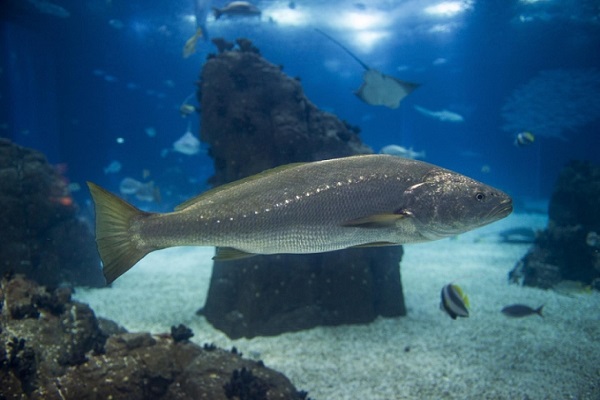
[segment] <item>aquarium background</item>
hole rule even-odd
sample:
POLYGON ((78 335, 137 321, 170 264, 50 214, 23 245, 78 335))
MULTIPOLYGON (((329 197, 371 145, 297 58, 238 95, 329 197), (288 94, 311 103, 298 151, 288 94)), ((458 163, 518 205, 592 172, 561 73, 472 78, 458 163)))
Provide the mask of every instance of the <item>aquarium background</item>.
MULTIPOLYGON (((283 66, 285 74, 301 79, 307 97, 319 107, 360 128, 362 140, 377 152, 385 145, 396 144, 426 152, 426 161, 456 170, 509 192, 519 205, 548 199, 560 169, 571 159, 599 161, 600 67, 599 7, 596 1, 414 1, 291 1, 263 1, 256 3, 263 11, 261 18, 222 18, 216 22, 210 12, 206 24, 211 38, 222 37, 230 41, 242 36, 251 39, 268 61, 283 66), (317 27, 338 39, 370 67, 421 86, 403 101, 397 110, 362 103, 352 92, 359 87, 364 69, 340 48, 313 30, 317 27), (549 130, 533 128, 526 114, 532 109, 553 118, 551 128, 564 138, 553 137, 549 130), (463 116, 464 122, 441 121, 416 111, 415 105, 434 111, 448 110, 463 116), (537 138, 533 144, 519 149, 512 144, 522 119, 521 131, 531 130, 537 138), (543 71, 558 71, 546 91, 543 83, 527 90, 527 85, 543 71), (579 84, 568 78, 573 71, 580 71, 579 84)), ((207 55, 217 51, 210 41, 199 40, 196 54, 183 59, 182 48, 196 30, 195 1, 138 1, 8 0, 2 4, 0 67, 0 136, 44 152, 51 163, 67 165, 66 178, 81 186, 89 179, 116 192, 123 177, 155 182, 163 194, 161 203, 137 203, 144 208, 166 210, 207 188, 206 179, 212 174, 212 162, 205 151, 190 156, 169 150, 190 124, 194 134, 200 130, 198 114, 183 118, 178 108, 196 89, 195 84, 207 55), (105 171, 115 160, 122 166, 118 171, 105 171)), ((90 204, 87 189, 73 193, 80 204, 90 204)), ((211 6, 221 7, 226 3, 214 1, 211 6)), ((198 105, 194 95, 189 103, 198 105)))

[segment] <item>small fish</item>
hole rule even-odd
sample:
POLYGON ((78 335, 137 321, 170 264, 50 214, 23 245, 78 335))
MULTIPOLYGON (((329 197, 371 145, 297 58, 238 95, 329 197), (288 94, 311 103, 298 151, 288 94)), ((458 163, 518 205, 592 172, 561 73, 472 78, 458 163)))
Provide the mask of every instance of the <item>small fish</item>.
POLYGON ((586 236, 586 244, 591 247, 598 248, 600 248, 600 235, 599 235, 594 231, 590 231, 586 236))
POLYGON ((521 132, 516 134, 515 139, 513 144, 517 147, 521 148, 527 146, 535 142, 535 136, 530 132, 521 132))
POLYGON ((157 132, 155 128, 153 127, 146 127, 144 130, 147 136, 153 138, 151 137, 155 137, 157 134, 157 132))
POLYGON ((446 284, 441 291, 441 298, 440 309, 446 312, 452 319, 456 319, 458 317, 469 317, 469 301, 467 297, 459 286, 454 284, 446 284))
POLYGON ((194 155, 200 152, 201 147, 201 143, 191 131, 191 122, 188 122, 188 126, 187 130, 182 137, 173 143, 173 149, 177 152, 187 155, 194 155))
POLYGON ((195 106, 188 104, 182 104, 180 107, 180 113, 182 117, 186 117, 197 111, 195 106))
POLYGON ((214 246, 219 248, 214 259, 225 260, 247 257, 258 254, 296 254, 319 253, 354 247, 382 246, 431 241, 453 236, 504 218, 512 212, 512 199, 503 192, 455 172, 424 162, 385 155, 364 155, 283 166, 213 189, 178 206, 174 212, 158 214, 140 211, 113 194, 88 181, 96 209, 96 239, 104 267, 103 271, 108 283, 112 282, 150 252, 174 246, 214 246))
POLYGON ((213 9, 215 20, 217 20, 223 16, 260 16, 262 11, 254 5, 249 2, 245 1, 233 1, 228 4, 224 7, 220 9, 215 7, 213 9))
POLYGON ((198 40, 203 37, 203 29, 200 27, 198 27, 194 35, 189 38, 186 42, 183 48, 182 55, 183 53, 183 58, 187 58, 189 57, 196 52, 196 48, 198 40))
POLYGON ((425 158, 426 156, 425 151, 414 151, 412 147, 408 148, 408 149, 402 146, 391 144, 393 145, 388 145, 384 147, 380 150, 380 154, 387 154, 395 156, 403 157, 411 159, 425 158))
POLYGON ((571 280, 563 280, 558 283, 552 286, 551 289, 559 294, 570 297, 575 297, 576 295, 587 294, 592 294, 592 287, 589 285, 585 285, 583 282, 571 280))
POLYGON ((418 111, 424 115, 438 120, 444 122, 464 122, 464 117, 459 114, 447 110, 435 111, 429 110, 419 106, 415 104, 414 108, 418 111))
POLYGON ((110 19, 108 22, 109 25, 113 28, 119 30, 123 29, 125 25, 121 20, 117 19, 110 19))
POLYGON ((504 307, 501 311, 505 316, 517 318, 530 316, 536 314, 543 318, 542 310, 545 305, 542 305, 536 309, 534 309, 526 305, 520 304, 516 304, 504 307))
POLYGON ((197 93, 193 92, 187 96, 184 100, 180 106, 179 110, 182 117, 186 117, 197 111, 197 108, 193 105, 188 103, 191 99, 191 98, 197 93))
POLYGON ((120 182, 119 190, 122 195, 130 195, 135 196, 138 200, 148 202, 161 202, 160 189, 155 185, 153 181, 145 183, 139 181, 133 178, 127 177, 120 182))
POLYGON ((122 169, 122 165, 119 161, 115 160, 113 160, 109 165, 104 168, 104 174, 110 174, 117 173, 122 169))

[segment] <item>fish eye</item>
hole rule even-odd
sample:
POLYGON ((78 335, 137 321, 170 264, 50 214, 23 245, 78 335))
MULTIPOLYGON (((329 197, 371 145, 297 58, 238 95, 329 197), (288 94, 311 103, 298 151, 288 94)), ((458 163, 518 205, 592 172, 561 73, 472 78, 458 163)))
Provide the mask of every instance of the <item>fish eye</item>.
POLYGON ((475 197, 478 201, 484 201, 486 197, 486 195, 484 193, 480 192, 478 192, 475 197))

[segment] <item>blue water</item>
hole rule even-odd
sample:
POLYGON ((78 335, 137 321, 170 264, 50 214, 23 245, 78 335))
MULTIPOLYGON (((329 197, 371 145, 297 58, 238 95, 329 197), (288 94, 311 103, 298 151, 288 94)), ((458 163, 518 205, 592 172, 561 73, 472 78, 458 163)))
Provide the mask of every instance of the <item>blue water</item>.
MULTIPOLYGON (((600 12, 594 1, 403 1, 294 1, 263 1, 256 3, 263 11, 262 18, 207 20, 206 25, 211 37, 250 38, 269 62, 284 65, 284 73, 300 77, 307 97, 318 106, 361 128, 361 139, 376 151, 390 143, 427 151, 425 160, 466 174, 507 191, 517 199, 548 199, 560 170, 570 159, 600 161, 600 84, 596 78, 600 65, 600 12), (563 113, 549 112, 554 130, 559 130, 566 141, 524 125, 536 135, 535 143, 521 149, 512 145, 516 132, 503 129, 507 121, 501 113, 510 96, 545 70, 584 71, 588 80, 583 89, 570 87, 572 81, 557 82, 562 94, 549 94, 540 89, 523 107, 523 114, 534 110, 570 110, 563 113), (395 109, 366 105, 351 93, 360 86, 363 70, 349 55, 313 30, 319 28, 338 39, 369 66, 397 78, 422 84, 395 109), (464 122, 444 122, 416 111, 415 105, 434 111, 448 110, 463 116, 464 122), (572 129, 567 129, 576 118, 584 120, 572 129)), ((196 54, 184 60, 182 46, 196 29, 194 0, 185 1, 11 0, 3 1, 0 31, 0 136, 43 151, 52 163, 66 164, 69 181, 81 184, 90 179, 116 192, 123 177, 152 180, 161 188, 165 202, 147 208, 167 208, 205 189, 213 165, 207 154, 187 155, 165 150, 186 131, 190 119, 193 133, 201 129, 197 115, 182 119, 178 107, 193 90, 208 53, 217 51, 210 42, 199 41, 196 54), (118 172, 106 174, 103 170, 115 160, 123 166, 118 172), (154 128, 157 136, 146 135, 146 128, 154 128)), ((87 190, 83 189, 73 194, 81 204, 90 200, 87 190)), ((513 114, 511 121, 522 118, 513 114)))

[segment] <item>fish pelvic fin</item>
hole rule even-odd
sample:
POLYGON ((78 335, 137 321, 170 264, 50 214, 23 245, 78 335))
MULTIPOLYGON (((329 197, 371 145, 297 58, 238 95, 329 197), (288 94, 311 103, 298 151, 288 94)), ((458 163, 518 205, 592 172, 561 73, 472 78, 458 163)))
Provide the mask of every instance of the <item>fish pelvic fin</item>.
POLYGON ((257 254, 248 253, 241 250, 230 247, 217 247, 213 260, 218 261, 228 261, 241 259, 256 256, 257 254))
POLYGON ((87 182, 91 194, 95 204, 96 220, 96 239, 98 251, 103 263, 103 273, 108 285, 131 268, 141 259, 153 249, 138 248, 131 238, 130 227, 132 222, 135 218, 148 214, 136 208, 110 192, 91 182, 87 182))

